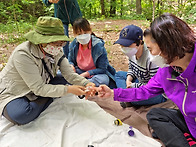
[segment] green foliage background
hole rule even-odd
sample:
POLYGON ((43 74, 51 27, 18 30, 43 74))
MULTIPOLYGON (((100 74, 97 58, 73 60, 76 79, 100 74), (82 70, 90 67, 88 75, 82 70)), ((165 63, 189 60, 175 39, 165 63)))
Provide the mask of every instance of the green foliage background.
MULTIPOLYGON (((43 15, 54 16, 53 4, 51 7, 47 7, 43 4, 42 0, 10 0, 12 1, 4 0, 0 0, 0 31, 2 35, 2 33, 7 36, 0 41, 6 43, 10 43, 15 42, 22 41, 21 36, 26 32, 30 30, 36 21, 39 16, 45 16, 43 15)), ((142 13, 137 15, 136 10, 136 0, 104 0, 104 8, 106 14, 102 15, 101 10, 101 0, 78 0, 78 2, 84 17, 88 19, 100 20, 109 19, 120 19, 141 20, 145 20, 152 21, 153 7, 153 0, 141 0, 142 13), (115 7, 115 15, 110 13, 111 7, 115 7)), ((196 24, 196 0, 183 0, 184 3, 180 3, 182 0, 155 0, 155 17, 165 12, 169 12, 174 14, 180 17, 187 22, 192 24, 196 24)))

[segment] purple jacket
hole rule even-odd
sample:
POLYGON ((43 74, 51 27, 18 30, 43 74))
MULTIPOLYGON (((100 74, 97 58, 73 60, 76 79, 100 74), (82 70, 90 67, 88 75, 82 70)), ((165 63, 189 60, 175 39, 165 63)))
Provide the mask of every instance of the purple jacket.
POLYGON ((187 125, 193 137, 196 138, 196 45, 195 43, 195 48, 193 56, 187 68, 183 73, 176 77, 172 76, 174 71, 171 67, 159 68, 158 72, 155 75, 155 76, 150 79, 147 85, 142 86, 138 88, 121 89, 121 88, 114 89, 114 100, 117 101, 129 102, 134 101, 145 100, 151 97, 155 96, 164 92, 167 96, 170 99, 177 105, 184 117, 187 125))

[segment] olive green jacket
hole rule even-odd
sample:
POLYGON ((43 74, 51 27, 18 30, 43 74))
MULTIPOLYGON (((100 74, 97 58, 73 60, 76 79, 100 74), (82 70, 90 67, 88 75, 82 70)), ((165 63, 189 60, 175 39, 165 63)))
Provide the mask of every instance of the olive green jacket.
MULTIPOLYGON (((41 51, 38 46, 33 44, 27 41, 17 46, 13 52, 8 61, 8 62, 4 68, 0 73, 0 113, 2 114, 3 109, 7 103, 14 99, 25 96, 31 101, 37 99, 37 96, 48 97, 60 97, 67 94, 67 85, 54 85, 48 84, 50 79, 48 73, 45 69, 42 62, 44 55, 41 51)), ((44 60, 47 65, 51 65, 50 72, 54 77, 58 69, 59 69, 66 80, 70 83, 76 85, 85 85, 90 82, 83 77, 74 72, 71 67, 67 59, 68 58, 63 58, 63 59, 58 67, 58 63, 59 59, 63 56, 62 50, 58 55, 53 58, 54 59, 45 57, 44 60)))

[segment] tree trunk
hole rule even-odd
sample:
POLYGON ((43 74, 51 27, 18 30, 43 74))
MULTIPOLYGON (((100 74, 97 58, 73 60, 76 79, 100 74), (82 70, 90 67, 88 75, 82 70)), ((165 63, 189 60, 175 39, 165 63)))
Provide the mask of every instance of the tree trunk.
POLYGON ((153 0, 153 12, 152 17, 152 21, 154 21, 155 15, 155 0, 153 0))
POLYGON ((137 14, 141 14, 142 13, 141 0, 136 0, 136 12, 137 14))
POLYGON ((110 17, 114 17, 116 13, 116 0, 111 0, 110 3, 110 17))
POLYGON ((105 9, 104 0, 100 0, 101 8, 101 15, 104 15, 105 17, 105 9))
POLYGON ((121 2, 121 11, 120 12, 122 17, 123 13, 123 0, 119 1, 121 2))

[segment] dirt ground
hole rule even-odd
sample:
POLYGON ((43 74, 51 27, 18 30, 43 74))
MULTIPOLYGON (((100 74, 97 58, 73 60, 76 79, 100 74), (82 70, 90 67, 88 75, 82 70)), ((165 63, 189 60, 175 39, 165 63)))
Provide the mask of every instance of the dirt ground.
MULTIPOLYGON (((128 69, 128 58, 122 53, 119 45, 113 45, 114 42, 118 39, 119 35, 120 32, 122 28, 128 25, 134 24, 140 27, 144 30, 149 27, 149 22, 145 21, 135 20, 105 20, 103 21, 90 21, 90 23, 94 33, 99 37, 103 38, 103 39, 105 42, 105 47, 108 53, 108 58, 110 63, 117 71, 122 70, 127 71, 128 69)), ((13 50, 17 45, 17 44, 5 44, 1 46, 0 47, 0 70, 3 65, 3 63, 7 62, 8 59, 10 55, 13 50)), ((70 37, 73 37, 72 27, 70 25, 69 31, 70 29, 70 37)), ((191 25, 195 30, 196 28, 195 26, 191 25)), ((1 34, 0 37, 1 39, 1 34)))
MULTIPOLYGON (((96 36, 103 38, 103 39, 105 42, 105 47, 108 53, 108 58, 110 63, 117 71, 122 70, 127 71, 128 69, 128 58, 121 52, 120 47, 119 45, 113 45, 114 42, 118 39, 119 35, 120 32, 122 28, 128 25, 134 24, 139 26, 143 29, 147 28, 149 24, 149 23, 145 21, 127 20, 106 20, 102 21, 90 21, 90 23, 94 33, 96 34, 96 36)), ((6 63, 10 55, 13 50, 17 45, 18 44, 8 44, 0 46, 0 64, 6 63)), ((73 37, 72 27, 70 25, 69 31, 70 29, 70 37, 73 37)), ((0 37, 1 39, 1 35, 0 37)))

